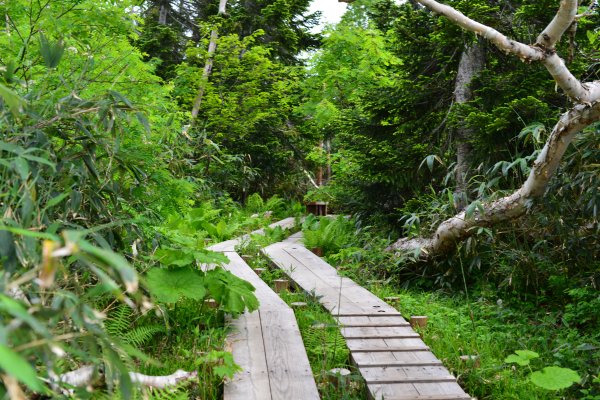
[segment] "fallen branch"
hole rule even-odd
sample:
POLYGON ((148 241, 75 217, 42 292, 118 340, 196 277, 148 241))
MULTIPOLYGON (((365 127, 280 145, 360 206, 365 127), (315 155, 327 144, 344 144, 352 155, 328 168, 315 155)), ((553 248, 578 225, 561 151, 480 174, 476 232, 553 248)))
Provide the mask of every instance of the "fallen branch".
MULTIPOLYGON (((183 381, 195 378, 197 377, 197 371, 187 372, 183 370, 178 370, 172 374, 165 376, 152 376, 134 372, 129 372, 131 382, 140 386, 161 389, 174 386, 183 381)), ((58 385, 65 384, 74 387, 84 387, 92 384, 96 376, 103 374, 94 365, 87 365, 72 371, 57 376, 51 377, 50 382, 54 390, 59 390, 58 385)))

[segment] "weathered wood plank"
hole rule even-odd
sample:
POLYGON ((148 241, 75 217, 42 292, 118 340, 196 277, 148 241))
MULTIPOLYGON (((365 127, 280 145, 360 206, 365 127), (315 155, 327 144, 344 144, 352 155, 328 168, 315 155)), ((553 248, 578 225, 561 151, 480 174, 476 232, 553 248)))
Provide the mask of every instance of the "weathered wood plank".
POLYGON ((380 338, 420 338, 420 335, 414 331, 409 327, 376 327, 344 327, 340 330, 345 339, 357 339, 380 338))
POLYGON ((260 317, 258 311, 251 313, 245 313, 230 322, 234 332, 227 337, 227 347, 231 348, 235 362, 244 369, 240 372, 236 373, 232 380, 224 382, 224 399, 231 400, 271 400, 271 392, 267 365, 265 355, 260 317))
POLYGON ((347 339, 346 342, 348 347, 351 352, 394 352, 417 351, 428 351, 429 347, 425 345, 423 341, 419 339, 347 339))
POLYGON ((414 385, 417 390, 421 396, 435 396, 454 395, 454 396, 462 394, 462 395, 466 395, 458 383, 454 382, 441 382, 439 383, 415 383, 414 385))
POLYGON ((318 400, 319 395, 293 311, 289 309, 284 311, 261 311, 260 313, 264 344, 271 388, 271 395, 274 400, 304 399, 309 400, 313 399, 318 400))
POLYGON ((411 326, 400 314, 396 315, 374 314, 376 315, 362 316, 341 316, 337 319, 340 326, 347 327, 380 327, 411 326))
POLYGON ((444 394, 424 395, 419 393, 415 386, 424 384, 370 384, 369 386, 370 392, 370 399, 375 400, 471 400, 470 396, 463 392, 454 394, 444 394))
POLYGON ((376 383, 380 384, 387 383, 428 383, 455 382, 455 378, 450 374, 446 368, 438 366, 408 366, 406 367, 360 367, 359 370, 367 383, 376 383))
POLYGON ((352 352, 352 360, 355 365, 359 367, 392 366, 441 366, 442 362, 435 357, 432 353, 427 351, 407 352, 395 352, 388 351, 384 352, 352 352))

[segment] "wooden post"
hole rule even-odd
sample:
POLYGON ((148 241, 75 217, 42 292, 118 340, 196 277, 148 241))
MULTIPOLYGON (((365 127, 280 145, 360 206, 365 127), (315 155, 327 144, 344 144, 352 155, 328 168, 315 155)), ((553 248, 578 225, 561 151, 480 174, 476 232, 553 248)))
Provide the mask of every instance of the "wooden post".
POLYGON ((279 293, 285 290, 289 290, 289 280, 283 279, 276 279, 278 280, 274 280, 275 290, 275 292, 279 293))
POLYGON ((241 258, 247 263, 251 260, 252 260, 253 257, 250 255, 241 255, 241 258))
POLYGON ((314 247, 316 248, 312 248, 311 251, 316 255, 320 257, 324 256, 323 255, 323 251, 322 248, 318 247, 314 247))
POLYGON ((258 276, 262 276, 260 275, 265 271, 267 270, 264 268, 255 268, 254 271, 258 276))
POLYGON ((421 328, 425 328, 427 324, 427 321, 428 317, 426 316, 411 316, 410 319, 410 324, 412 328, 417 328, 417 327, 421 328))
POLYGON ((343 388, 348 387, 350 381, 350 377, 351 373, 348 369, 342 368, 335 368, 328 371, 327 374, 328 380, 334 387, 339 388, 343 388))

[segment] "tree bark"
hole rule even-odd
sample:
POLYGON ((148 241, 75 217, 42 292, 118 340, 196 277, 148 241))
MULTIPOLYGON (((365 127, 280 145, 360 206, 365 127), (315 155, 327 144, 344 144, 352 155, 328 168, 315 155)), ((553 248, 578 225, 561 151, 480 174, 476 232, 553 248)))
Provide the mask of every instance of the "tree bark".
POLYGON ((517 191, 500 199, 482 204, 480 211, 476 209, 470 217, 463 211, 440 224, 431 238, 402 238, 387 249, 389 250, 418 251, 425 258, 443 254, 455 248, 456 244, 470 236, 477 227, 487 227, 500 222, 516 218, 524 214, 536 198, 543 195, 550 180, 558 168, 562 157, 576 134, 596 121, 600 120, 600 81, 583 83, 576 79, 555 51, 554 46, 576 19, 577 0, 563 0, 555 17, 540 35, 534 45, 527 45, 510 39, 494 29, 471 19, 449 6, 441 4, 434 0, 416 0, 434 11, 447 17, 460 26, 489 40, 502 50, 515 55, 528 62, 538 61, 544 65, 557 83, 573 101, 575 105, 561 117, 553 129, 545 145, 534 163, 527 180, 517 191))
POLYGON ((167 17, 167 11, 168 13, 167 5, 164 3, 166 2, 161 2, 160 8, 159 11, 159 15, 158 24, 161 25, 166 25, 167 17))
MULTIPOLYGON (((197 95, 193 104, 191 120, 191 125, 193 125, 197 117, 202 103, 203 97, 209 77, 212 71, 214 54, 216 50, 218 35, 218 31, 215 27, 211 32, 210 40, 208 48, 207 57, 204 68, 197 95)), ((227 0, 220 0, 218 14, 220 16, 224 15, 226 11, 227 0)))
MULTIPOLYGON (((483 43, 480 41, 466 45, 461 57, 458 68, 454 92, 455 100, 455 104, 465 104, 473 99, 473 92, 471 86, 472 81, 483 69, 485 62, 485 54, 483 43)), ((457 154, 455 174, 456 180, 455 205, 459 211, 466 207, 468 203, 468 184, 472 147, 474 130, 466 125, 462 120, 456 131, 456 156, 457 154)))

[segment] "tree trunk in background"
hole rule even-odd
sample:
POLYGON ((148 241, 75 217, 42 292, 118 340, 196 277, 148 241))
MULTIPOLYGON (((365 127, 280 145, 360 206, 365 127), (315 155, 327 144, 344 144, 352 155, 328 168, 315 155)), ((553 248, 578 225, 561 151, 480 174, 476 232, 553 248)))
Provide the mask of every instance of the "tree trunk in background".
MULTIPOLYGON (((454 95, 456 104, 460 105, 473 100, 473 93, 471 88, 471 84, 474 78, 480 73, 484 66, 485 62, 485 52, 483 44, 480 40, 475 43, 466 45, 460 60, 455 85, 454 95)), ((472 149, 473 129, 469 127, 462 120, 456 132, 456 152, 457 156, 455 173, 456 179, 455 205, 459 211, 463 209, 468 205, 468 184, 472 149)))
MULTIPOLYGON (((210 40, 208 48, 207 57, 201 80, 198 92, 192 110, 191 125, 193 126, 199 112, 202 103, 203 97, 209 77, 212 71, 213 61, 214 54, 216 50, 218 35, 218 31, 216 27, 211 32, 210 40)), ((220 16, 224 15, 226 10, 227 0, 220 0, 218 14, 220 16)))
POLYGON ((161 2, 160 8, 159 11, 159 15, 158 24, 162 25, 166 25, 167 17, 167 11, 168 13, 167 5, 164 3, 166 2, 161 2))

